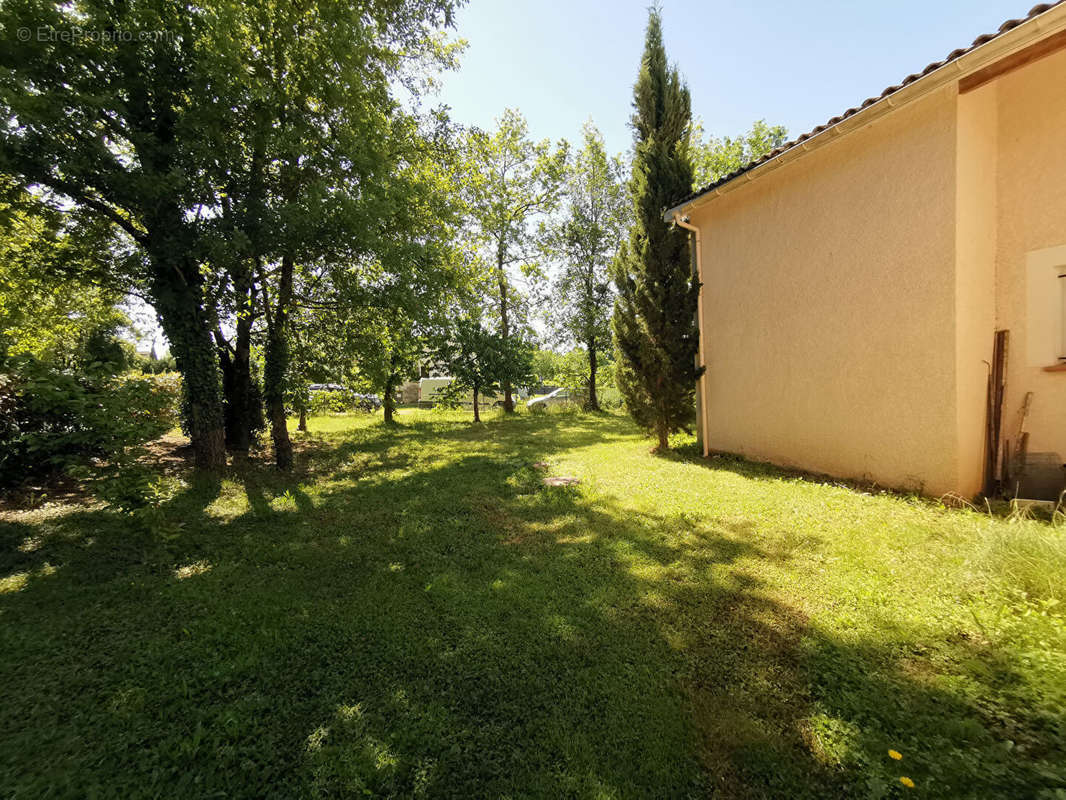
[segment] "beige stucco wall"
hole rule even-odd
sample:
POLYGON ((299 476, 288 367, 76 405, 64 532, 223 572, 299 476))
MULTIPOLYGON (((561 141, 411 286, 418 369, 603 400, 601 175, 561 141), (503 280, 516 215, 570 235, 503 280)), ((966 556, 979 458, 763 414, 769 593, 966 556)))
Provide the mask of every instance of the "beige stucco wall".
POLYGON ((692 210, 691 221, 701 229, 703 244, 703 326, 708 367, 704 428, 708 448, 811 470, 938 494, 958 488, 958 431, 963 421, 957 406, 956 276, 956 94, 951 85, 692 210))
POLYGON ((994 345, 997 224, 998 80, 958 97, 956 216, 956 255, 955 276, 958 473, 956 493, 970 498, 983 490, 987 447, 988 380, 994 345))
POLYGON ((1055 315, 1053 297, 1051 314, 1039 314, 1034 306, 1060 291, 1054 274, 1055 260, 1066 266, 1066 253, 1049 250, 1066 246, 1066 50, 1003 76, 998 81, 997 243, 996 326, 1012 331, 1004 415, 1004 434, 1015 439, 1025 392, 1033 391, 1029 422, 1030 452, 1057 452, 1066 458, 1066 372, 1048 373, 1042 369, 1060 348, 1061 309, 1055 315))

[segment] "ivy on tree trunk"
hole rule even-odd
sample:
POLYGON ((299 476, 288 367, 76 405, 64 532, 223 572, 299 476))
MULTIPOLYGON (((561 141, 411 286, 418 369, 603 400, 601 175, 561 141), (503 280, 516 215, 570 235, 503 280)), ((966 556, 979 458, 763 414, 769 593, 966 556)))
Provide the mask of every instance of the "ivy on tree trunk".
MULTIPOLYGON (((287 471, 292 470, 293 462, 292 444, 288 434, 284 400, 285 382, 289 361, 289 352, 287 332, 287 320, 293 293, 294 264, 291 256, 285 255, 281 261, 276 300, 273 312, 266 315, 268 328, 264 368, 264 390, 276 464, 278 470, 287 471)), ((269 308, 268 300, 264 299, 264 307, 269 308)))
POLYGON ((174 259, 173 251, 164 246, 153 254, 151 284, 153 301, 183 379, 184 406, 189 435, 193 446, 196 467, 207 469, 219 469, 226 465, 224 424, 218 360, 202 300, 202 292, 195 263, 188 259, 174 259))

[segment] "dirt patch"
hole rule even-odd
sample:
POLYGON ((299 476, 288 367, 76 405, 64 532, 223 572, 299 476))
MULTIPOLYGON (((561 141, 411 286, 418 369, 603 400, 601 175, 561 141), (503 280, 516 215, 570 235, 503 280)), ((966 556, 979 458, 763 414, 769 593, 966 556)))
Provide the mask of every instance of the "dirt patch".
POLYGON ((193 465, 194 451, 188 438, 179 434, 169 434, 145 445, 146 454, 141 460, 145 463, 160 466, 169 472, 189 468, 193 465))
POLYGON ((38 509, 45 505, 82 506, 90 506, 97 501, 81 482, 65 474, 56 474, 27 483, 0 493, 0 521, 8 514, 15 514, 38 509))
POLYGON ((580 484, 580 479, 572 476, 551 476, 543 479, 544 486, 571 486, 580 484))

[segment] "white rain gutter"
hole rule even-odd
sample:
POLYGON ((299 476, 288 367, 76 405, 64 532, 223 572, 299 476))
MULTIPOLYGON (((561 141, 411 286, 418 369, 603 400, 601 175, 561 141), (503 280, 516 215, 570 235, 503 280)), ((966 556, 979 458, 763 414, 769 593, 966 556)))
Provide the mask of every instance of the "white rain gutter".
POLYGON ((697 314, 698 332, 699 337, 698 342, 697 365, 704 367, 704 371, 699 380, 700 384, 700 406, 698 410, 700 422, 700 434, 702 453, 705 457, 709 454, 708 447, 707 426, 708 418, 707 409, 708 405, 707 386, 707 362, 705 350, 705 337, 703 333, 703 291, 702 246, 701 233, 699 228, 691 224, 688 217, 675 212, 672 221, 680 227, 693 233, 695 242, 695 255, 697 279, 700 285, 698 296, 697 314))
POLYGON ((898 108, 908 105, 958 80, 964 76, 1012 54, 1047 36, 1066 29, 1066 2, 1053 7, 940 67, 926 75, 882 98, 769 160, 715 188, 666 210, 663 214, 663 221, 671 222, 718 197, 754 180, 801 157, 806 153, 870 125, 898 108))

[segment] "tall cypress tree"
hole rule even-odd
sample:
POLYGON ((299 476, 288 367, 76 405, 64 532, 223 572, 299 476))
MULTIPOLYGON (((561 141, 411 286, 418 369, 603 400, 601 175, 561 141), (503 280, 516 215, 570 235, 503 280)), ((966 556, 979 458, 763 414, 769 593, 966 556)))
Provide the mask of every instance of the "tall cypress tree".
POLYGON ((650 10, 644 53, 634 91, 634 114, 631 122, 635 136, 635 153, 630 184, 634 223, 613 264, 614 278, 618 291, 612 322, 617 358, 617 380, 628 411, 637 423, 658 437, 658 450, 668 450, 668 434, 689 428, 695 420, 695 384, 703 369, 696 366, 699 333, 696 318, 699 284, 691 265, 688 232, 662 221, 663 210, 691 191, 693 172, 688 146, 691 113, 689 91, 675 68, 669 68, 662 39, 660 10, 650 10))

